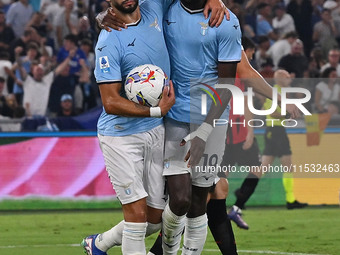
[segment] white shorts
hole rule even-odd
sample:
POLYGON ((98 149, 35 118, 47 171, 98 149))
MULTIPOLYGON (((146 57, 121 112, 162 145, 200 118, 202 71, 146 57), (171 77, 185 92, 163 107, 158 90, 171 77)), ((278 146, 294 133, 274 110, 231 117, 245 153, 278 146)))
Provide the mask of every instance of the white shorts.
POLYGON ((165 137, 164 176, 176 175, 190 173, 192 178, 192 185, 200 187, 209 187, 213 185, 217 172, 219 164, 220 165, 224 151, 226 140, 227 125, 220 125, 215 127, 207 140, 205 150, 202 158, 198 166, 191 168, 187 168, 187 162, 184 162, 184 158, 190 147, 190 141, 184 146, 180 146, 180 143, 185 136, 194 131, 192 124, 190 129, 190 124, 181 122, 169 118, 165 118, 165 137))
POLYGON ((118 137, 98 135, 105 162, 106 168, 110 179, 116 192, 118 198, 123 205, 134 202, 143 198, 147 197, 147 205, 153 208, 160 209, 164 209, 166 199, 164 178, 162 174, 164 165, 163 161, 164 145, 164 126, 160 125, 149 131, 131 135, 118 137))

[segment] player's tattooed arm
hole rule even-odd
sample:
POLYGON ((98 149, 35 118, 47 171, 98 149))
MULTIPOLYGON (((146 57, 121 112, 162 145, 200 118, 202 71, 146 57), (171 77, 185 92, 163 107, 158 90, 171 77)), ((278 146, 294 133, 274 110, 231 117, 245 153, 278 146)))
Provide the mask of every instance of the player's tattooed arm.
POLYGON ((116 15, 111 7, 107 9, 107 10, 100 13, 96 16, 96 22, 98 26, 100 29, 104 29, 109 32, 113 31, 111 29, 111 28, 115 30, 121 31, 122 28, 127 28, 127 25, 120 19, 116 15))
MULTIPOLYGON (((119 81, 114 83, 109 83, 99 84, 99 87, 103 105, 106 113, 111 114, 130 117, 150 117, 150 107, 140 105, 129 100, 125 98, 121 97, 120 93, 122 84, 119 81)), ((170 109, 175 102, 175 98, 174 91, 172 83, 170 83, 170 88, 166 87, 163 91, 162 99, 160 101, 158 106, 160 107, 161 111, 161 116, 164 116, 170 109)))
POLYGON ((204 12, 203 12, 206 19, 208 18, 209 14, 209 12, 211 12, 211 16, 209 20, 209 25, 212 27, 216 26, 217 27, 221 24, 225 16, 227 20, 230 20, 230 14, 228 10, 224 4, 221 0, 208 0, 204 8, 204 12))

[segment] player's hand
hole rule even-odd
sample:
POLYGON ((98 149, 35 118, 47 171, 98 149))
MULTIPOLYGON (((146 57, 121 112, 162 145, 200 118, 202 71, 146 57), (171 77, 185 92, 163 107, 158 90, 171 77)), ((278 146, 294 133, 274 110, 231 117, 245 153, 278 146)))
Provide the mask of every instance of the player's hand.
POLYGON ((169 86, 164 87, 162 97, 158 105, 161 109, 161 112, 162 116, 165 116, 166 114, 175 103, 175 94, 173 86, 171 79, 169 82, 169 86))
POLYGON ((250 149, 253 144, 254 140, 254 133, 250 131, 248 131, 245 142, 243 143, 242 148, 243 150, 247 150, 250 149))
POLYGON ((104 29, 109 32, 113 31, 110 29, 112 28, 115 30, 121 31, 121 28, 127 28, 127 26, 122 20, 118 18, 111 7, 106 10, 106 11, 99 13, 96 17, 96 21, 98 25, 101 29, 104 29))
POLYGON ((222 22, 225 15, 227 20, 230 20, 230 14, 228 10, 224 4, 221 0, 208 0, 204 8, 204 12, 203 12, 206 19, 207 19, 209 15, 209 11, 211 11, 211 16, 209 22, 209 26, 214 27, 214 26, 218 27, 222 22))
MULTIPOLYGON (((191 145, 189 150, 186 155, 184 159, 185 162, 189 162, 187 164, 187 167, 190 167, 198 165, 203 155, 205 148, 206 142, 200 138, 196 136, 191 139, 191 145)), ((183 139, 180 144, 180 146, 184 146, 186 144, 186 140, 184 139, 183 139)))
POLYGON ((295 119, 300 117, 300 112, 297 106, 293 104, 287 104, 286 108, 287 114, 287 118, 295 119))

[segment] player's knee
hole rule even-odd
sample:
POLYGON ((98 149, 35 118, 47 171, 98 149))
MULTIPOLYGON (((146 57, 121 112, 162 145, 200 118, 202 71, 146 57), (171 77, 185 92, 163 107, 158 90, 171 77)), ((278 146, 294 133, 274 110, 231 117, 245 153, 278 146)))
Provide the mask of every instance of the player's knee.
POLYGON ((136 222, 146 222, 147 220, 147 214, 145 210, 135 210, 133 213, 134 217, 136 222))
POLYGON ((189 209, 191 202, 191 198, 190 194, 180 193, 178 193, 174 196, 170 197, 170 208, 172 212, 179 216, 182 215, 186 214, 189 209))
POLYGON ((145 205, 139 201, 129 204, 123 205, 123 209, 124 217, 125 221, 132 222, 146 222, 147 220, 147 210, 146 205, 145 205))

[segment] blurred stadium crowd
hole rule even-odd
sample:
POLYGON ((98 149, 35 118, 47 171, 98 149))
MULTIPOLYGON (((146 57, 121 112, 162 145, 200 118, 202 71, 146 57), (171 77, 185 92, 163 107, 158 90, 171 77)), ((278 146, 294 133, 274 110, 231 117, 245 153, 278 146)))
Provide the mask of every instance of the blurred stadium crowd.
MULTIPOLYGON (((104 0, 0 0, 0 115, 1 119, 73 116, 86 112, 101 105, 98 91, 93 74, 95 63, 94 48, 99 30, 96 26, 94 17, 100 12, 108 8, 110 4, 104 0)), ((306 88, 312 92, 312 100, 307 106, 311 112, 328 112, 339 117, 340 107, 340 70, 340 0, 229 0, 226 4, 239 18, 243 34, 254 41, 257 47, 252 65, 267 79, 273 78, 274 70, 281 68, 287 70, 296 80, 292 85, 306 88)))

